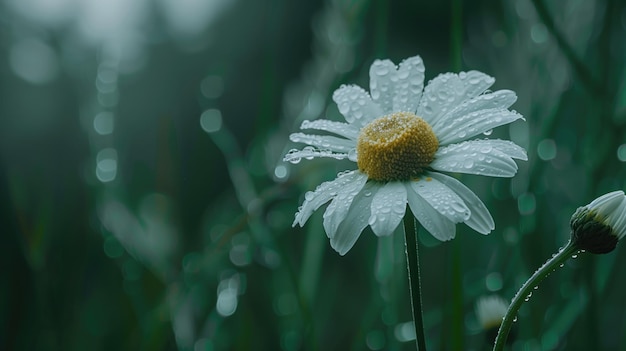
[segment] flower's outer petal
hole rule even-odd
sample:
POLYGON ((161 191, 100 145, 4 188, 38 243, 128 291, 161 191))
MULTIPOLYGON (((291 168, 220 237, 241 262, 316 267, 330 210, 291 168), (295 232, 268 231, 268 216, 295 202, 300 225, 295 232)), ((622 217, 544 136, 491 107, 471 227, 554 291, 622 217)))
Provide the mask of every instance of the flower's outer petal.
POLYGON ((474 112, 456 120, 452 121, 445 125, 441 125, 433 129, 439 140, 440 146, 443 146, 467 140, 482 133, 490 131, 494 128, 513 122, 519 119, 523 119, 522 115, 516 112, 507 110, 493 110, 483 110, 478 112, 474 112))
POLYGON ((471 211, 471 216, 465 222, 469 227, 482 234, 489 234, 495 227, 494 221, 490 213, 484 204, 476 194, 455 178, 440 173, 432 172, 428 172, 427 175, 438 180, 452 190, 461 198, 471 211))
POLYGON ((305 194, 305 199, 295 216, 293 226, 298 224, 302 227, 312 214, 316 210, 322 205, 330 200, 337 195, 337 193, 347 185, 361 180, 365 175, 358 171, 352 171, 343 174, 331 181, 328 181, 318 185, 315 191, 310 191, 305 194))
POLYGON ((620 191, 622 200, 620 204, 613 214, 611 218, 611 227, 613 228, 613 232, 617 235, 620 240, 626 233, 626 198, 623 192, 620 191))
POLYGON ((314 121, 304 120, 302 123, 300 128, 304 130, 307 129, 312 129, 325 131, 333 133, 344 137, 353 140, 357 140, 360 129, 356 126, 352 124, 333 121, 324 119, 312 120, 314 121))
POLYGON ((405 213, 407 201, 407 192, 405 186, 400 182, 388 182, 382 186, 374 196, 371 205, 371 214, 368 222, 376 236, 386 236, 392 234, 403 218, 405 213))
POLYGON ((327 236, 331 239, 335 234, 337 229, 349 212, 352 203, 355 197, 361 190, 364 186, 367 180, 367 176, 361 172, 357 172, 358 174, 349 182, 344 183, 340 189, 337 189, 337 194, 327 208, 323 216, 323 223, 327 236))
POLYGON ((425 176, 419 180, 414 180, 409 182, 410 187, 437 211, 454 223, 464 222, 470 218, 471 212, 462 199, 451 189, 436 179, 429 176, 425 176))
POLYGON ((613 212, 620 206, 624 195, 624 191, 618 190, 603 195, 597 198, 590 203, 587 207, 591 210, 595 211, 600 214, 604 217, 611 214, 613 212))
POLYGON ((455 236, 455 231, 456 227, 454 223, 441 214, 431 206, 419 195, 415 191, 411 185, 410 186, 411 181, 404 183, 407 189, 407 200, 410 208, 414 216, 427 231, 437 239, 441 241, 447 241, 453 239, 455 236))
POLYGON ((433 129, 438 138, 440 145, 443 146, 466 140, 482 133, 490 131, 494 128, 513 122, 519 119, 523 119, 522 115, 516 112, 507 110, 499 110, 491 109, 474 112, 465 116, 433 129))
POLYGON ((333 93, 333 99, 338 107, 339 111, 350 124, 354 124, 358 126, 363 126, 376 118, 381 117, 383 114, 380 106, 373 102, 368 93, 361 87, 354 85, 342 85, 333 93))
POLYGON ((439 125, 444 125, 473 112, 484 110, 496 109, 505 110, 509 108, 517 99, 515 92, 508 90, 499 90, 494 92, 483 94, 468 100, 455 107, 449 112, 439 119, 433 124, 433 128, 439 125))
POLYGON ((330 157, 339 160, 345 159, 349 157, 348 153, 334 153, 329 150, 317 150, 311 146, 306 146, 302 150, 294 149, 290 150, 284 157, 283 160, 294 164, 299 163, 303 159, 312 159, 318 157, 330 157))
POLYGON ((333 136, 325 135, 315 135, 300 133, 294 133, 289 136, 291 141, 299 143, 303 143, 323 149, 338 152, 348 152, 352 149, 356 148, 356 142, 353 140, 341 138, 333 136))
MULTIPOLYGON (((526 161, 528 158, 525 150, 521 147, 513 142, 508 140, 494 139, 485 139, 481 140, 477 140, 473 141, 475 145, 485 144, 483 145, 490 146, 507 155, 512 158, 526 161)), ((483 154, 487 150, 482 149, 483 154)))
POLYGON ((334 235, 330 239, 331 247, 337 251, 341 255, 345 255, 352 247, 364 229, 368 224, 370 213, 371 202, 374 194, 379 186, 376 182, 368 182, 358 194, 354 197, 350 209, 345 218, 339 225, 334 235))
POLYGON ((461 72, 458 74, 459 78, 463 83, 465 87, 464 93, 465 97, 464 101, 465 100, 473 98, 481 94, 494 84, 495 78, 488 75, 479 71, 472 70, 467 72, 461 72))
POLYGON ((416 114, 432 125, 441 117, 466 100, 474 98, 484 91, 495 82, 495 79, 477 71, 471 71, 469 72, 462 72, 458 74, 450 73, 441 74, 429 82, 425 89, 416 114))
POLYGON ((485 139, 483 140, 472 140, 457 144, 446 146, 439 149, 435 154, 435 159, 430 166, 435 170, 440 171, 455 172, 500 177, 510 177, 514 176, 518 168, 512 158, 526 159, 526 155, 523 149, 512 142, 494 139, 485 139), (499 149, 506 148, 506 152, 499 149))
POLYGON ((451 111, 435 121, 432 126, 433 130, 438 137, 441 145, 445 145, 464 140, 502 125, 510 123, 518 119, 524 119, 518 112, 506 110, 517 98, 514 92, 507 90, 501 90, 493 93, 481 95, 466 102, 456 107, 451 111))
POLYGON ((397 73, 397 81, 395 84, 395 94, 393 98, 393 112, 399 112, 404 111, 414 113, 416 112, 421 98, 423 88, 425 67, 423 62, 420 56, 414 56, 406 59, 400 63, 397 73))
POLYGON ((382 109, 384 115, 393 112, 393 100, 395 93, 395 83, 397 80, 397 70, 395 64, 389 60, 375 60, 371 66, 369 71, 370 77, 370 90, 373 101, 377 103, 382 109))

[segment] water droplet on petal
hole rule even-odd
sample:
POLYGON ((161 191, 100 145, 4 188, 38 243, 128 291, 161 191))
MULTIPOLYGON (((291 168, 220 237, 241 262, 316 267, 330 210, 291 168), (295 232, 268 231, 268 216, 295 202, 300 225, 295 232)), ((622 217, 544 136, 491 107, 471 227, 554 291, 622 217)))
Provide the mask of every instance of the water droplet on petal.
POLYGON ((357 162, 358 158, 357 151, 354 147, 353 149, 350 149, 348 153, 348 158, 350 161, 357 162))

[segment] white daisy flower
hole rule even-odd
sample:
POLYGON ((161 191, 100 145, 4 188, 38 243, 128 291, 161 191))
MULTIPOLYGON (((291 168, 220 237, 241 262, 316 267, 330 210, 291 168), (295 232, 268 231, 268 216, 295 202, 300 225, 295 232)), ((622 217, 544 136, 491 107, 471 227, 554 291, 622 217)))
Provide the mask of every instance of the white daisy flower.
POLYGON ((405 214, 407 202, 415 217, 433 236, 442 241, 454 239, 456 223, 463 222, 480 233, 487 234, 495 227, 490 213, 479 198, 459 181, 440 172, 453 172, 512 178, 518 168, 513 159, 527 160, 526 151, 510 141, 495 139, 467 140, 482 134, 489 135, 492 129, 523 118, 519 113, 508 109, 517 99, 516 94, 509 90, 486 92, 496 79, 477 71, 442 74, 430 81, 424 90, 424 64, 418 55, 405 60, 398 66, 387 60, 375 60, 370 69, 370 94, 357 85, 344 85, 335 91, 333 98, 347 123, 325 120, 303 121, 301 129, 311 129, 327 132, 323 135, 295 133, 290 136, 290 140, 310 145, 301 150, 293 149, 283 159, 293 163, 317 157, 329 157, 354 161, 359 169, 340 173, 336 179, 320 184, 315 191, 306 193, 304 202, 296 214, 294 223, 303 226, 314 211, 327 202, 331 201, 324 214, 323 224, 331 245, 342 256, 351 249, 365 227, 369 225, 376 235, 384 236, 392 234, 405 214))
POLYGON ((572 241, 578 248, 596 254, 601 254, 610 252, 614 250, 618 241, 626 235, 626 197, 623 191, 615 191, 606 194, 594 200, 588 205, 578 208, 572 217, 570 223, 572 230, 572 241))

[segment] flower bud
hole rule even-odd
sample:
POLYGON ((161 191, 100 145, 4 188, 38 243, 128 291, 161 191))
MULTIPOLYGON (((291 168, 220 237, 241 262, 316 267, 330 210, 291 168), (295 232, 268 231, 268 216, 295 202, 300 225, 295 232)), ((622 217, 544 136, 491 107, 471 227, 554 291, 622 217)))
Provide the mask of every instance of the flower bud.
POLYGON ((601 254, 608 253, 614 250, 618 242, 626 233, 626 197, 623 191, 615 191, 606 194, 596 199, 589 204, 583 207, 579 207, 573 215, 570 221, 570 225, 572 230, 572 242, 578 249, 597 254, 601 254))

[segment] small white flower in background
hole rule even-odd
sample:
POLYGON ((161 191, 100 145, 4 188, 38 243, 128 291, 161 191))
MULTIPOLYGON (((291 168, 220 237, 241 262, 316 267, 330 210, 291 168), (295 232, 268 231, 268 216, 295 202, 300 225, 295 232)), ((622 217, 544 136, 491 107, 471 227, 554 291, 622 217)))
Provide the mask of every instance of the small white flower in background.
POLYGON ((477 301, 475 309, 477 319, 479 323, 484 330, 489 330, 495 328, 497 330, 502 322, 502 320, 506 313, 508 308, 508 304, 504 299, 497 295, 483 296, 477 301))
POLYGON ((306 193, 304 202, 296 215, 294 223, 303 226, 313 212, 326 202, 333 200, 325 211, 323 224, 331 245, 342 256, 351 249, 365 227, 369 225, 377 236, 391 235, 405 214, 407 203, 420 224, 439 240, 446 241, 455 237, 455 223, 463 222, 481 234, 487 234, 494 229, 493 219, 481 200, 458 180, 438 172, 455 172, 500 177, 512 177, 518 169, 513 159, 527 160, 526 151, 510 141, 495 139, 469 139, 483 134, 490 135, 492 129, 524 118, 519 114, 508 109, 517 99, 516 94, 511 90, 486 91, 496 79, 477 71, 441 74, 428 83, 424 90, 424 64, 418 55, 403 61, 398 67, 389 60, 375 60, 370 69, 370 94, 357 85, 344 85, 335 91, 333 98, 347 123, 326 120, 304 121, 300 129, 313 129, 337 135, 315 135, 295 133, 290 136, 291 141, 309 144, 301 150, 294 149, 288 152, 284 159, 293 163, 317 157, 331 157, 337 159, 348 159, 357 163, 358 170, 341 172, 335 180, 322 183, 315 191, 306 193))
MULTIPOLYGON (((505 315, 509 307, 506 301, 498 295, 482 296, 476 303, 475 310, 476 316, 479 323, 483 330, 485 338, 489 344, 494 342, 498 333, 499 328, 505 315)), ((514 338, 514 334, 512 331, 507 340, 507 344, 513 343, 514 338)))
POLYGON ((610 252, 614 250, 618 241, 626 235, 626 197, 623 191, 614 191, 601 196, 594 200, 589 204, 583 207, 579 207, 572 217, 570 223, 572 230, 572 241, 579 249, 596 254, 601 254, 610 252))

